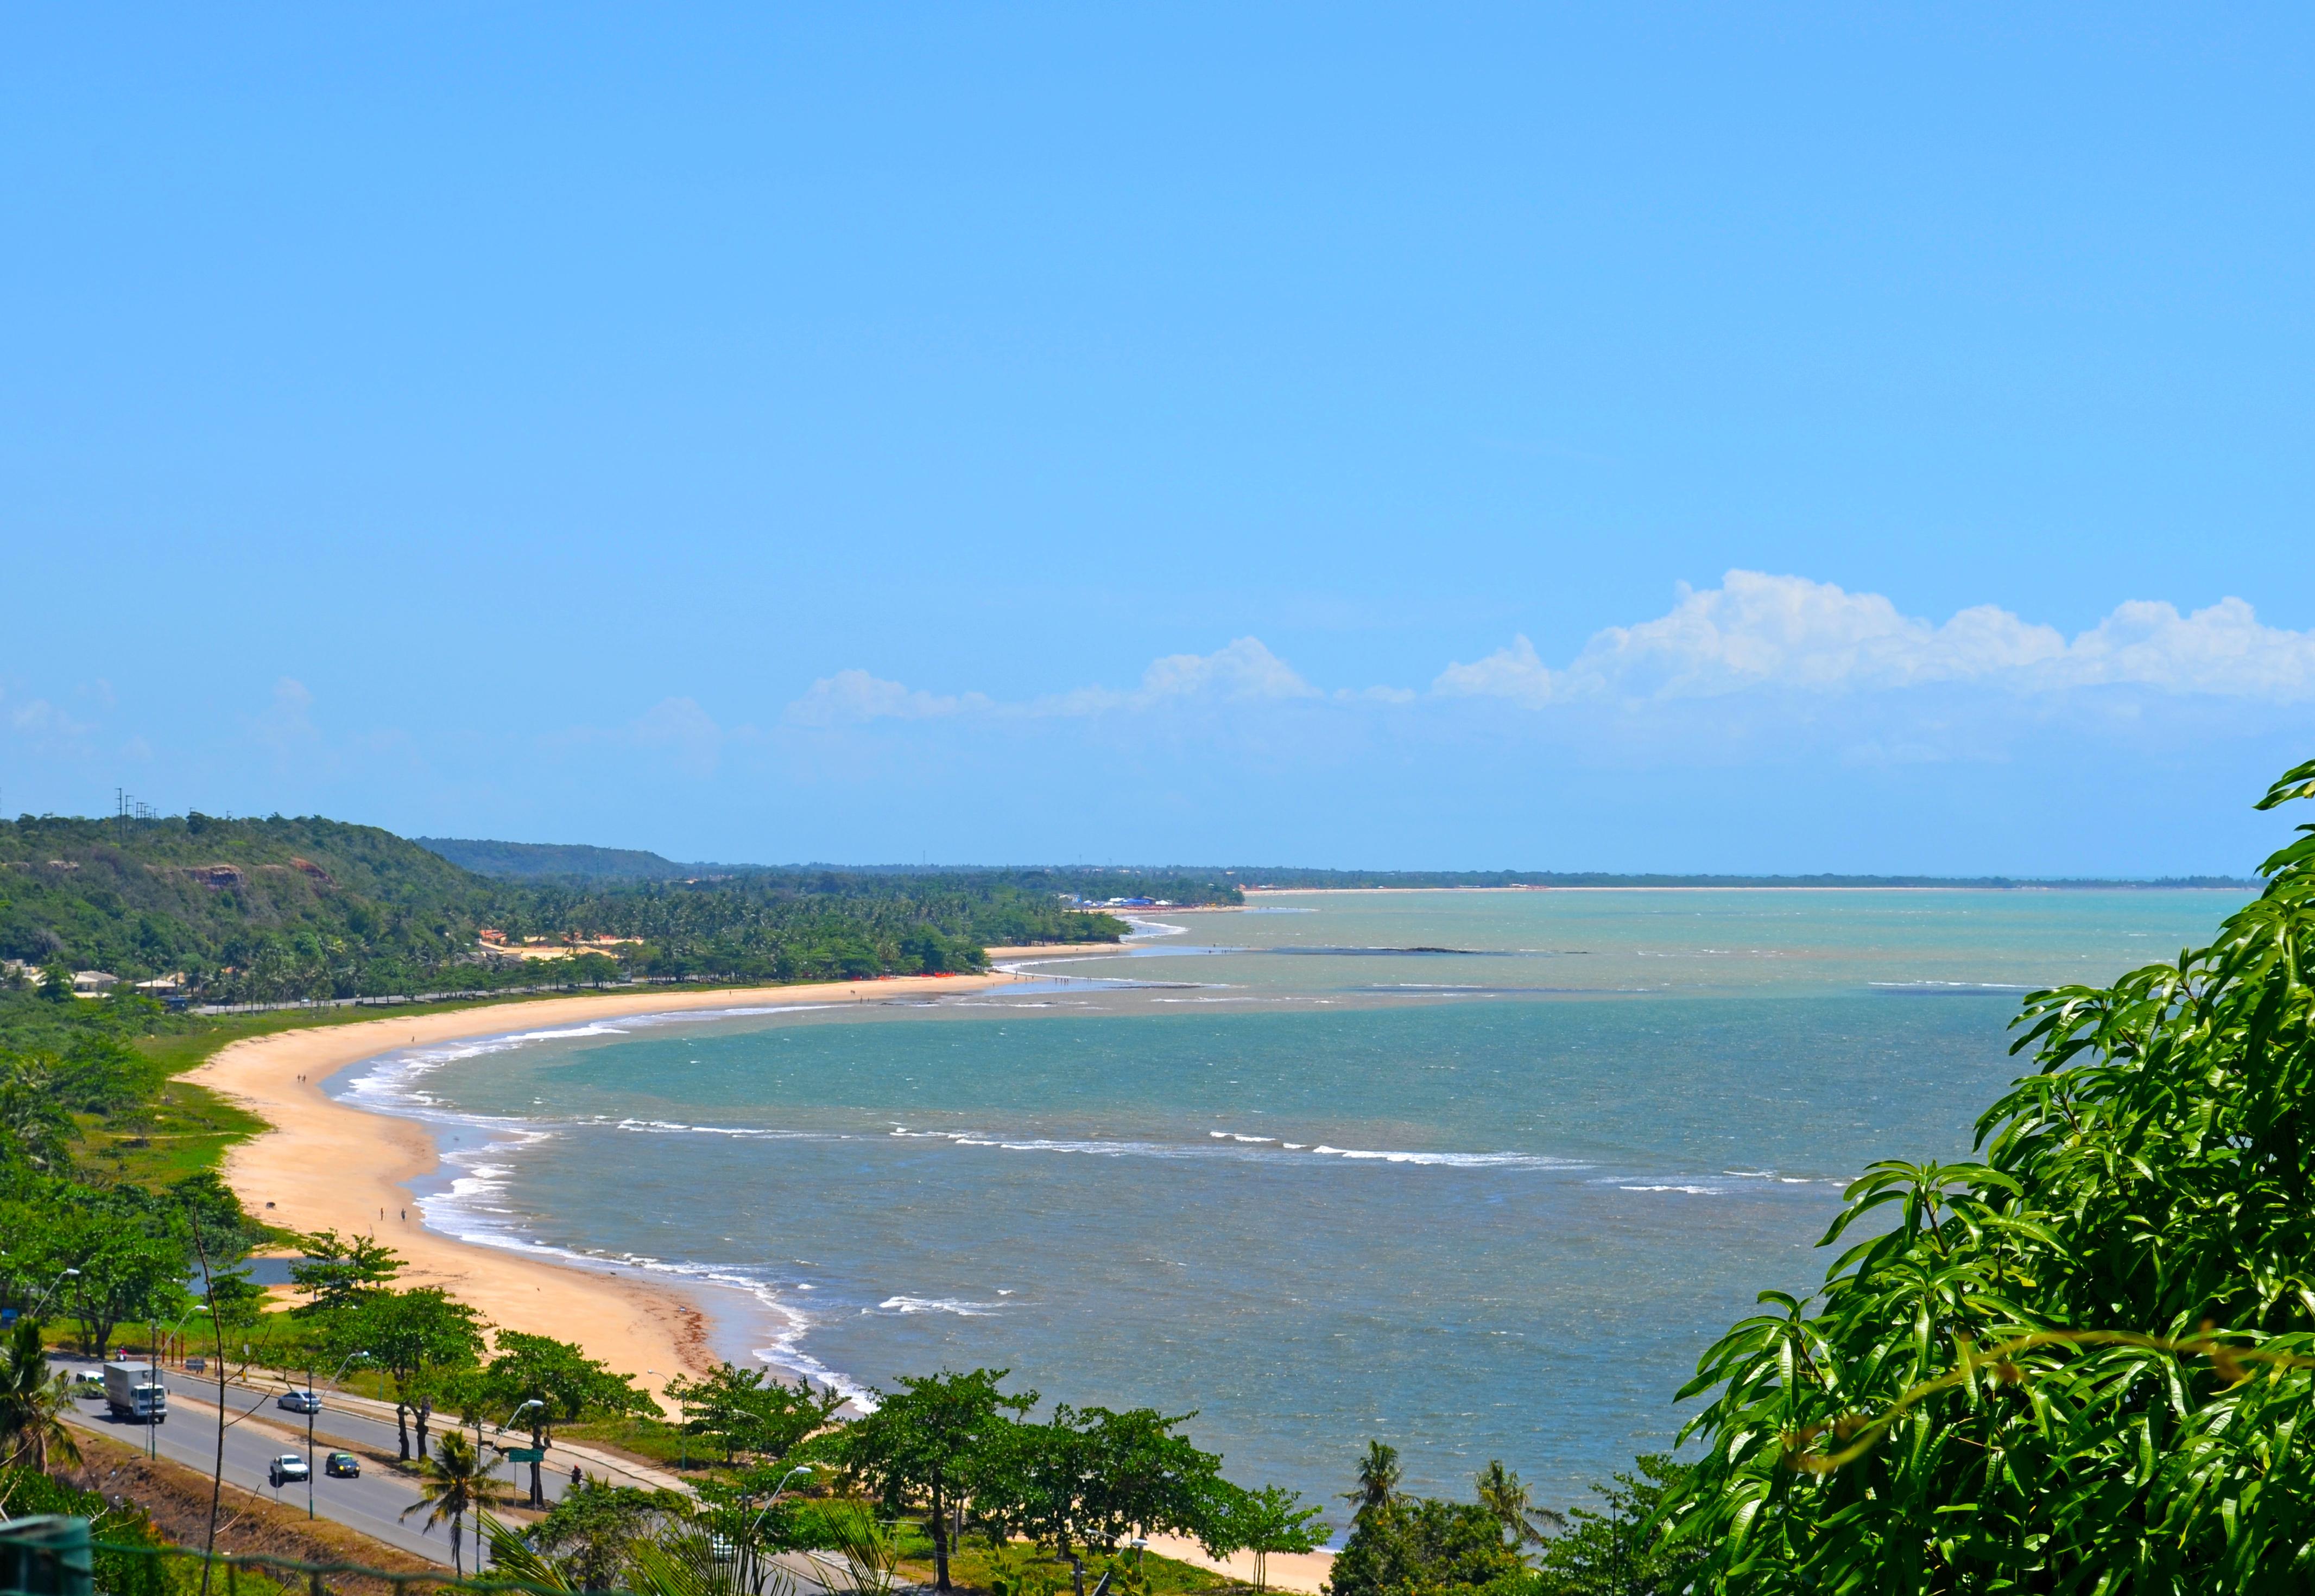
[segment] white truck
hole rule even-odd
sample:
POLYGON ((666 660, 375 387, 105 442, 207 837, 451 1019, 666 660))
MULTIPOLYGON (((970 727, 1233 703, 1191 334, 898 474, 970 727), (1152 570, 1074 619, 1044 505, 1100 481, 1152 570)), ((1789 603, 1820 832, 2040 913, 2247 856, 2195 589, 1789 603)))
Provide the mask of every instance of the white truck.
POLYGON ((167 1390, 158 1373, 146 1363, 109 1362, 104 1367, 105 1398, 111 1414, 119 1420, 155 1424, 165 1423, 167 1390))

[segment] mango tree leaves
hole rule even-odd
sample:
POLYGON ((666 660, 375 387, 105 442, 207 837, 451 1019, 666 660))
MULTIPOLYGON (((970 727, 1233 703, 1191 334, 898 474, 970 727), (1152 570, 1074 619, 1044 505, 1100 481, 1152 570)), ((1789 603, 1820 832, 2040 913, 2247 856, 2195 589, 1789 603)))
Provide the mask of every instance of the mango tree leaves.
MULTIPOLYGON (((1711 1395, 1690 1430, 1707 1448, 1696 1472, 1661 1512, 1680 1538, 1707 1553, 1716 1588, 1745 1592, 2064 1590, 2088 1592, 2305 1590, 2315 1571, 2315 829, 2267 861, 2266 891, 2224 923, 2213 944, 2102 988, 2070 987, 2030 994, 2017 1025, 2040 1068, 1992 1104, 1978 1125, 1982 1163, 1876 1166, 1851 1187, 1825 1246, 1880 1227, 1840 1253, 1814 1298, 1763 1293, 1764 1313, 1736 1325, 1707 1352, 1684 1396, 1711 1395)), ((2314 761, 2279 780, 2260 807, 2315 794, 2314 761)))

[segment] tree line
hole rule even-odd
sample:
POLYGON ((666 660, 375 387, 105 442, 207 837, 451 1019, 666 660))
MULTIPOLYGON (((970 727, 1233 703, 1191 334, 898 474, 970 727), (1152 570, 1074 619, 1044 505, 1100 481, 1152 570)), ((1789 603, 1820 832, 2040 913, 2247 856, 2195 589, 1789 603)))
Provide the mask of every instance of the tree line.
POLYGON ((206 1003, 237 1004, 501 989, 538 984, 597 985, 632 979, 785 981, 977 971, 989 945, 1115 941, 1126 927, 1115 918, 1070 908, 1078 892, 1219 902, 1237 896, 1227 881, 1090 871, 757 871, 692 880, 486 879, 393 833, 315 818, 226 820, 198 815, 108 821, 29 816, 0 823, 0 1006, 29 990, 66 1002, 74 971, 97 969, 131 980, 182 974, 191 984, 175 996, 206 1003), (571 956, 549 965, 512 956, 483 931, 513 941, 567 945, 571 956))

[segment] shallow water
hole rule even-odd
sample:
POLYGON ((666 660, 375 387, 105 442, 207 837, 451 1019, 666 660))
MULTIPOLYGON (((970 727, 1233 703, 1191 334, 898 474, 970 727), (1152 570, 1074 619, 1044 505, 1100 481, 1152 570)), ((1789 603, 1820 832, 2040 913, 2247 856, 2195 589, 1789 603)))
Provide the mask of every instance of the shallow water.
POLYGON ((1337 1494, 1370 1435, 1400 1446, 1413 1488, 1459 1492, 1485 1460, 1500 1456, 1556 1503, 1675 1434, 1672 1396, 1703 1349, 1768 1286, 1806 1290, 1826 1261, 1810 1255, 1847 1182, 1875 1158, 1957 1156, 1978 1113, 2016 1072, 2004 1028, 2027 986, 2105 980, 2207 936, 2239 892, 1586 892, 1278 895, 1254 914, 1157 914, 1132 954, 1038 969, 1167 984, 1118 988, 1061 980, 1049 989, 641 1022, 391 1056, 342 1088, 375 1105, 433 1118, 450 1147, 456 1180, 421 1197, 430 1223, 465 1236, 673 1268, 733 1289, 711 1297, 728 1354, 761 1353, 852 1389, 941 1367, 1010 1366, 1017 1381, 1067 1402, 1199 1411, 1192 1431, 1238 1478, 1337 1494))

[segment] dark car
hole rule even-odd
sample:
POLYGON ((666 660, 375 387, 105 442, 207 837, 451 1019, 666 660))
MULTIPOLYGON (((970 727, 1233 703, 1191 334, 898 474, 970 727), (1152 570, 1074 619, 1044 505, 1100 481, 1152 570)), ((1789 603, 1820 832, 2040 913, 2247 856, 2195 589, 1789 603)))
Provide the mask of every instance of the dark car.
POLYGON ((352 1454, 343 1451, 332 1451, 325 1457, 324 1472, 326 1477, 338 1478, 358 1478, 360 1472, 359 1459, 352 1454))

